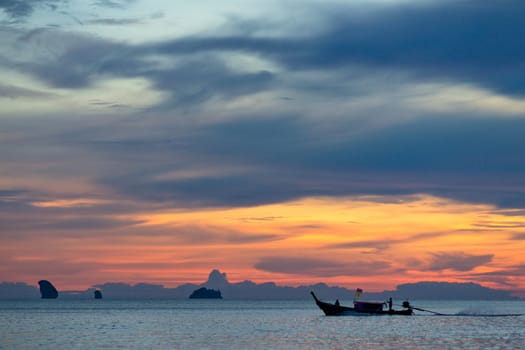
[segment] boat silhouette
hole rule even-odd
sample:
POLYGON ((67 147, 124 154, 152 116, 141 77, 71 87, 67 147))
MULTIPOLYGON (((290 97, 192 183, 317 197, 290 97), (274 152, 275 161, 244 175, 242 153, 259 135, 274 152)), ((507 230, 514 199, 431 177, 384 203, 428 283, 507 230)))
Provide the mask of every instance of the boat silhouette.
POLYGON ((391 300, 390 298, 389 308, 385 310, 384 307, 386 303, 380 302, 364 301, 354 300, 354 307, 340 305, 338 299, 334 304, 320 301, 312 290, 311 294, 319 308, 323 311, 326 316, 353 316, 376 315, 402 315, 407 316, 413 314, 413 308, 408 302, 404 302, 403 305, 404 309, 400 310, 396 310, 392 308, 391 300))

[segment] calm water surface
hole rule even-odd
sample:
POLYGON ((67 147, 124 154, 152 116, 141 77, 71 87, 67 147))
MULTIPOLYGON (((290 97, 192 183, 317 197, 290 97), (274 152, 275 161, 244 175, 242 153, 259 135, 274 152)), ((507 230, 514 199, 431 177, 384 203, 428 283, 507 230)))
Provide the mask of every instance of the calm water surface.
POLYGON ((312 301, 242 301, 220 300, 119 301, 113 300, 88 300, 78 301, 58 300, 0 301, 0 349, 351 349, 525 349, 525 301, 490 302, 484 301, 459 302, 441 301, 411 301, 414 306, 445 313, 451 316, 434 316, 420 312, 415 316, 325 317, 312 301))

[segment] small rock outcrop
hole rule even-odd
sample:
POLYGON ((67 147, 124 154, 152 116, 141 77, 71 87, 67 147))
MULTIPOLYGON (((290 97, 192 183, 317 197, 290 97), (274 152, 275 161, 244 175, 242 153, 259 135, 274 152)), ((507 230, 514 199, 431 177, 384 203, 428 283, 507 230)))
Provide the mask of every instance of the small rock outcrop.
POLYGON ((99 290, 95 290, 94 293, 94 298, 97 299, 102 299, 102 292, 99 290))
POLYGON ((41 280, 37 283, 39 284, 41 297, 43 299, 56 299, 58 296, 58 292, 57 290, 49 281, 45 280, 41 280))
POLYGON ((222 296, 220 290, 208 289, 204 287, 203 287, 194 291, 189 297, 191 299, 222 299, 222 296))

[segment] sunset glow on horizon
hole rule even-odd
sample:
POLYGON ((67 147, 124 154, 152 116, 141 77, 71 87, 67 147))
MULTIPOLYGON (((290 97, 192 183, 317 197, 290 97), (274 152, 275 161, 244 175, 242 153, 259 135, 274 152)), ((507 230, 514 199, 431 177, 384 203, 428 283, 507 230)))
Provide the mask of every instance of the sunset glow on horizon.
MULTIPOLYGON (((296 286, 321 282, 351 288, 364 285, 371 291, 394 289, 397 284, 424 281, 475 282, 491 288, 525 290, 525 281, 519 270, 525 244, 521 238, 525 215, 513 215, 489 205, 474 205, 426 195, 403 196, 312 197, 284 203, 236 208, 209 208, 181 210, 157 210, 113 217, 112 219, 130 223, 121 227, 98 230, 77 228, 74 232, 67 228, 27 233, 30 242, 6 238, 1 253, 11 261, 2 268, 2 276, 8 280, 34 281, 45 275, 64 289, 83 289, 106 282, 151 283, 173 287, 185 283, 202 283, 213 268, 227 273, 231 282, 249 280, 259 283, 273 281, 278 284, 296 286)), ((43 208, 71 208, 72 202, 80 206, 98 201, 72 200, 34 204, 43 208)))
POLYGON ((391 290, 400 284, 424 281, 471 282, 525 296, 525 48, 523 44, 525 7, 521 2, 404 0, 328 1, 198 1, 190 3, 140 0, 62 1, 15 1, 0 3, 0 267, 0 281, 34 284, 41 279, 49 279, 61 290, 82 290, 105 282, 150 283, 173 287, 186 283, 203 283, 212 269, 227 273, 230 283, 247 280, 293 286, 318 283, 376 291, 391 290))

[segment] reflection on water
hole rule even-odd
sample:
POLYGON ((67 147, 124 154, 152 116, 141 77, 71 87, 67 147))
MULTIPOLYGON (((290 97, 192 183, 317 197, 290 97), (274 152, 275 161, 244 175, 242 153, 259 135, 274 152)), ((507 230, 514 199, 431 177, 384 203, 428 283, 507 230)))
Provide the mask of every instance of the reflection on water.
POLYGON ((525 343, 525 316, 499 316, 495 315, 525 314, 525 302, 434 302, 412 301, 415 306, 456 316, 426 315, 420 311, 414 316, 326 317, 311 301, 253 301, 203 300, 139 301, 86 300, 82 301, 50 300, 35 300, 31 301, 0 301, 0 349, 84 349, 88 348, 163 349, 343 349, 351 348, 368 349, 442 349, 446 348, 469 349, 493 348, 504 349, 520 349, 525 343))

